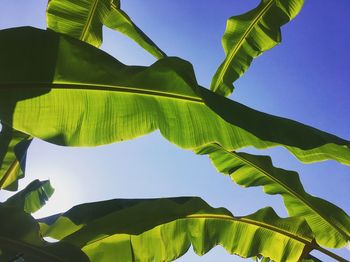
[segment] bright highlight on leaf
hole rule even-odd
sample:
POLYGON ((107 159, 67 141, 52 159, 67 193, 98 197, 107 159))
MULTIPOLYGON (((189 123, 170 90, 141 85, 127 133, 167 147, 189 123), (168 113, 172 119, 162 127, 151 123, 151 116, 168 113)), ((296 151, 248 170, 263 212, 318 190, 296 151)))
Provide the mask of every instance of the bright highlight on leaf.
POLYGON ((294 18, 299 12, 303 6, 304 0, 261 0, 259 6, 252 10, 244 14, 231 17, 227 22, 225 34, 222 39, 222 43, 226 56, 224 61, 217 70, 212 80, 211 86, 211 90, 221 95, 227 96, 231 94, 233 90, 232 83, 240 77, 248 68, 251 64, 252 60, 267 50, 272 48, 281 41, 281 36, 280 27, 294 18))
POLYGON ((248 146, 263 148, 281 145, 285 147, 303 162, 312 162, 333 159, 345 164, 350 164, 350 155, 349 142, 340 138, 294 121, 262 113, 223 97, 197 85, 191 64, 178 58, 166 58, 158 61, 149 67, 133 66, 126 66, 100 50, 72 38, 55 33, 32 28, 17 28, 0 31, 0 50, 16 50, 17 56, 13 57, 10 52, 3 54, 0 65, 4 73, 0 77, 0 117, 6 124, 11 123, 13 127, 31 135, 56 144, 71 146, 95 146, 134 138, 151 132, 158 129, 165 138, 183 148, 193 149, 216 142, 227 150, 234 150, 248 146), (33 59, 39 64, 35 69, 30 65, 33 59))
POLYGON ((208 154, 218 171, 228 175, 238 184, 244 187, 261 186, 268 195, 280 194, 291 218, 280 218, 270 206, 248 216, 238 217, 223 208, 213 208, 200 198, 192 197, 149 199, 117 199, 79 205, 66 212, 36 220, 30 214, 40 209, 54 192, 49 181, 35 180, 22 190, 0 204, 0 231, 0 261, 93 261, 171 261, 185 254, 191 245, 197 255, 203 255, 217 245, 222 245, 228 253, 262 262, 279 261, 320 261, 308 253, 316 249, 328 257, 343 262, 347 261, 319 245, 335 248, 343 247, 350 241, 350 218, 341 208, 305 192, 297 173, 274 167, 270 158, 234 151, 250 145, 259 149, 282 145, 303 162, 315 162, 331 159, 350 166, 350 142, 346 140, 292 120, 263 113, 226 98, 233 90, 232 83, 246 71, 253 59, 282 41, 280 27, 294 18, 303 6, 303 0, 262 0, 258 7, 244 14, 229 18, 222 41, 226 57, 212 80, 211 91, 198 85, 191 64, 179 58, 169 57, 131 21, 130 17, 120 9, 120 0, 49 0, 47 8, 47 31, 26 27, 0 30, 0 121, 2 128, 0 135, 0 189, 17 190, 18 179, 23 177, 27 150, 33 136, 55 144, 67 146, 96 146, 135 138, 157 130, 172 143, 200 154, 208 154), (125 65, 97 48, 102 44, 102 31, 103 25, 125 34, 154 56, 161 59, 148 67, 125 65), (42 237, 51 237, 60 241, 56 243, 47 243, 42 237))
POLYGON ((102 26, 104 25, 114 30, 121 32, 133 40, 150 53, 157 58, 161 58, 165 56, 164 52, 159 49, 154 42, 143 33, 131 20, 127 14, 120 9, 120 0, 50 0, 47 7, 47 27, 57 32, 65 34, 98 47, 102 44, 102 26))
POLYGON ((299 216, 305 218, 313 232, 316 240, 320 245, 332 248, 339 248, 345 246, 350 239, 350 218, 343 210, 327 201, 313 196, 305 192, 297 173, 279 168, 274 167, 270 157, 266 156, 257 156, 245 153, 229 152, 217 145, 209 145, 199 150, 197 154, 208 154, 214 165, 219 172, 230 175, 233 181, 244 187, 251 187, 262 186, 265 193, 273 195, 280 194, 283 198, 286 207, 290 216, 299 216))
POLYGON ((299 218, 279 218, 271 207, 262 209, 251 215, 243 217, 234 217, 230 212, 223 208, 213 208, 199 198, 181 197, 183 198, 131 200, 112 200, 85 204, 74 207, 65 213, 39 220, 42 234, 46 236, 50 236, 81 248, 93 262, 108 261, 112 258, 116 261, 171 261, 185 254, 191 245, 198 255, 203 255, 216 245, 221 244, 230 254, 237 254, 243 257, 251 257, 261 254, 276 261, 296 261, 303 257, 314 248, 312 233, 303 219, 299 218))

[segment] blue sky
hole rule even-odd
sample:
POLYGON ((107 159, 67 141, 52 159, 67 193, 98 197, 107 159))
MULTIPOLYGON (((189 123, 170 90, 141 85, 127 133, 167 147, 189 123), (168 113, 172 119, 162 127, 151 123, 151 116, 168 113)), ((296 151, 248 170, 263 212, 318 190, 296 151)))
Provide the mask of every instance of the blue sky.
MULTIPOLYGON (((94 148, 70 148, 60 147, 36 140, 29 149, 26 178, 21 181, 21 188, 35 178, 51 180, 56 192, 47 205, 37 213, 37 217, 63 211, 78 203, 115 198, 138 198, 184 196, 199 196, 215 207, 224 206, 237 215, 246 215, 266 206, 273 206, 280 215, 286 215, 280 196, 266 196, 261 189, 243 189, 235 185, 227 178, 216 172, 206 156, 198 156, 189 151, 182 150, 171 144, 156 133, 130 141, 94 148)), ((231 98, 262 111, 294 119, 350 140, 350 93, 349 89, 350 77, 350 22, 348 18, 350 4, 349 0, 320 1, 308 0, 298 17, 282 29, 282 44, 258 57, 244 76, 235 83, 236 89, 231 98)), ((151 0, 122 1, 122 7, 141 28, 148 35, 169 55, 183 58, 193 63, 199 84, 209 87, 212 76, 224 57, 221 40, 227 18, 249 10, 259 3, 255 0, 193 0, 189 1, 151 0)), ((247 150, 257 154, 270 154, 276 166, 298 171, 308 192, 331 201, 350 213, 349 189, 350 185, 350 169, 333 161, 306 165, 299 162, 284 149, 276 148, 268 150, 247 150)), ((2 0, 0 4, 0 28, 29 25, 45 29, 45 1, 25 0, 2 0)), ((122 35, 105 29, 103 49, 124 63, 148 65, 156 60, 122 35)), ((197 257, 190 252, 178 261, 242 261, 237 257, 228 256, 221 248, 216 248, 203 257, 197 257)), ((350 251, 342 250, 338 253, 350 260, 350 251)))

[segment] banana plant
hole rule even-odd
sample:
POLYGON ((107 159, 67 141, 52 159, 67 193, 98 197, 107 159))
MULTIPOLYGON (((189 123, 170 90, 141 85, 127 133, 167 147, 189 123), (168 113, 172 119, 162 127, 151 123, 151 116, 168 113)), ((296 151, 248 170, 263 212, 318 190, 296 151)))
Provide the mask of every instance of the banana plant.
POLYGON ((292 120, 263 113, 224 97, 233 91, 232 83, 244 73, 254 58, 281 42, 280 27, 294 18, 303 6, 303 0, 262 0, 257 8, 245 14, 230 18, 222 41, 227 56, 212 80, 211 91, 198 84, 191 64, 179 58, 166 56, 162 50, 132 22, 129 16, 121 10, 119 1, 96 0, 86 1, 50 0, 47 9, 47 31, 26 27, 0 30, 0 50, 6 50, 0 58, 0 117, 2 128, 0 135, 1 188, 16 189, 17 179, 23 175, 26 151, 33 136, 55 144, 67 146, 96 146, 131 139, 158 130, 170 142, 199 154, 208 154, 219 172, 229 174, 234 181, 243 186, 262 186, 267 194, 281 194, 291 218, 279 218, 271 207, 264 208, 249 216, 237 217, 224 208, 214 209, 199 198, 183 198, 140 200, 113 200, 79 205, 64 213, 51 216, 37 221, 28 214, 39 210, 52 194, 53 190, 48 181, 35 181, 0 205, 1 216, 12 220, 9 227, 4 224, 0 226, 1 259, 25 259, 29 261, 150 261, 171 261, 181 256, 192 246, 197 254, 202 255, 219 243, 230 253, 269 261, 319 261, 308 253, 317 250, 338 261, 347 261, 321 246, 336 248, 343 247, 350 238, 349 217, 343 210, 328 202, 310 195, 304 189, 296 173, 273 167, 270 158, 234 152, 249 145, 261 149, 282 145, 301 161, 308 163, 331 159, 350 166, 350 142, 346 140, 292 120), (101 46, 103 25, 127 35, 159 60, 150 66, 127 66, 97 48, 101 46), (57 244, 48 244, 41 236, 59 239, 57 244), (21 223, 22 227, 16 228, 13 223, 21 223))

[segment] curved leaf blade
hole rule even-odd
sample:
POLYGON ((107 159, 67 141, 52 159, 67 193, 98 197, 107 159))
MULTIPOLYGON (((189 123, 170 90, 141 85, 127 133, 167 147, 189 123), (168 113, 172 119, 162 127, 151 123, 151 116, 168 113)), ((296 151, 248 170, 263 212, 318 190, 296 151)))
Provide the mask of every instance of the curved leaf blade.
POLYGON ((149 67, 133 66, 126 66, 100 50, 76 40, 56 33, 30 28, 19 28, 0 31, 0 50, 16 50, 18 56, 13 57, 10 52, 3 53, 0 65, 3 73, 0 77, 0 119, 17 129, 39 138, 56 144, 74 146, 95 146, 134 138, 151 132, 158 129, 165 138, 183 148, 192 149, 216 142, 228 150, 234 150, 247 146, 253 146, 257 148, 264 148, 281 145, 288 149, 301 161, 312 162, 333 159, 345 164, 350 164, 350 150, 348 141, 294 121, 262 113, 223 97, 197 85, 193 70, 189 63, 177 58, 168 58, 157 61, 149 67), (38 66, 34 69, 31 65, 34 58, 38 66))
POLYGON ((191 244, 197 254, 202 255, 218 244, 222 245, 229 253, 239 255, 243 257, 251 257, 260 254, 268 256, 277 261, 296 261, 307 254, 313 248, 311 231, 303 219, 297 218, 280 219, 271 208, 265 208, 247 217, 234 217, 224 208, 213 208, 199 198, 183 198, 131 200, 114 200, 85 204, 74 207, 65 213, 39 220, 42 234, 46 236, 50 236, 80 247, 89 257, 93 261, 156 261, 171 261, 183 255, 189 248, 191 244))
POLYGON ((16 191, 18 187, 18 179, 23 178, 25 174, 25 169, 27 150, 32 140, 29 135, 23 133, 13 129, 1 122, 2 128, 0 132, 0 189, 3 189, 11 191, 16 191))
POLYGON ((47 27, 59 33, 65 34, 98 47, 102 44, 102 26, 104 25, 114 30, 121 32, 133 40, 151 54, 157 58, 161 58, 167 55, 146 35, 142 32, 120 8, 120 0, 78 0, 73 1, 69 0, 49 0, 46 13, 47 15, 47 27))
POLYGON ((0 261, 15 261, 15 259, 29 261, 34 261, 43 262, 50 261, 54 262, 75 261, 83 261, 81 262, 89 261, 85 254, 78 248, 68 243, 47 243, 42 238, 39 231, 39 226, 36 220, 27 213, 17 207, 7 206, 0 204, 0 216, 2 220, 0 224, 0 245, 1 249, 0 256, 0 261))
POLYGON ((293 19, 299 12, 303 6, 304 0, 262 0, 256 8, 244 14, 238 16, 234 16, 228 19, 225 32, 222 39, 222 43, 226 56, 226 58, 217 70, 212 80, 211 86, 211 90, 221 95, 226 96, 230 95, 233 90, 232 83, 240 77, 248 68, 251 64, 252 60, 264 52, 272 48, 281 41, 281 36, 280 27, 293 19))
POLYGON ((313 232, 316 240, 318 244, 332 248, 339 248, 345 246, 350 239, 350 217, 340 208, 325 200, 312 196, 305 191, 299 178, 298 173, 274 167, 270 157, 266 156, 257 156, 241 152, 229 152, 217 145, 210 145, 199 150, 197 154, 208 154, 214 165, 218 171, 224 174, 228 174, 234 182, 244 187, 253 187, 262 186, 265 193, 273 195, 280 194, 283 198, 286 207, 290 216, 300 216, 305 218, 313 232))
POLYGON ((34 213, 45 205, 47 200, 51 197, 54 192, 54 188, 51 185, 49 180, 44 181, 34 180, 25 188, 19 192, 7 199, 4 203, 4 205, 15 206, 28 213, 34 213))

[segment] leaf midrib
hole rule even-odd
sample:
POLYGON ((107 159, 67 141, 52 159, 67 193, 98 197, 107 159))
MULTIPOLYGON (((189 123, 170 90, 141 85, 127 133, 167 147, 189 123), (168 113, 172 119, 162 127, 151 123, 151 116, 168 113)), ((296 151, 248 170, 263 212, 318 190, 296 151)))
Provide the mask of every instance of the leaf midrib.
POLYGON ((197 97, 193 97, 186 95, 176 94, 168 92, 161 91, 155 90, 150 90, 132 87, 115 85, 97 84, 80 83, 76 83, 60 82, 56 81, 57 82, 22 82, 0 83, 0 89, 28 88, 31 88, 31 85, 33 89, 48 89, 48 87, 52 87, 53 89, 80 90, 78 89, 88 90, 109 91, 113 92, 126 93, 131 93, 139 95, 145 95, 155 97, 153 96, 163 97, 171 99, 176 99, 191 102, 197 103, 204 104, 204 102, 201 98, 197 97))
POLYGON ((94 1, 89 11, 89 12, 86 23, 85 22, 84 27, 83 29, 80 37, 79 40, 84 41, 86 41, 86 36, 87 38, 88 31, 91 25, 93 17, 94 17, 99 0, 94 0, 94 1))
POLYGON ((226 215, 221 215, 203 214, 200 214, 196 215, 191 215, 184 217, 186 218, 190 218, 215 219, 219 219, 233 221, 258 226, 289 237, 301 242, 306 245, 311 245, 312 243, 312 239, 300 236, 299 236, 281 228, 263 222, 242 217, 233 217, 226 215))
POLYGON ((228 69, 228 67, 231 63, 233 59, 236 55, 238 51, 241 47, 242 46, 244 41, 248 34, 250 34, 254 27, 256 25, 266 12, 267 12, 274 2, 274 0, 272 0, 261 10, 245 32, 240 39, 238 43, 235 47, 229 54, 227 58, 224 63, 222 70, 219 71, 219 74, 214 86, 213 91, 216 92, 216 91, 219 87, 221 82, 223 81, 223 77, 225 73, 228 69))
POLYGON ((1 177, 0 184, 0 189, 3 189, 5 184, 6 183, 8 178, 12 176, 11 175, 15 169, 19 168, 19 162, 18 160, 14 160, 11 164, 10 166, 2 178, 1 177))
POLYGON ((336 225, 334 224, 321 214, 323 213, 318 210, 318 209, 313 207, 308 201, 297 192, 291 188, 281 181, 272 176, 267 172, 253 163, 249 161, 244 158, 240 157, 237 153, 233 152, 230 152, 226 151, 229 153, 233 156, 237 158, 241 161, 245 163, 255 169, 259 172, 266 176, 270 179, 277 184, 278 184, 284 188, 287 192, 303 203, 310 209, 320 217, 332 227, 339 233, 348 240, 350 240, 350 236, 336 225))
MULTIPOLYGON (((242 217, 233 217, 228 215, 220 214, 191 214, 193 215, 188 215, 184 217, 179 217, 172 221, 167 222, 163 224, 157 225, 160 226, 170 223, 175 222, 179 220, 194 219, 211 219, 224 220, 234 222, 238 222, 257 226, 262 227, 275 232, 289 237, 301 242, 306 245, 312 245, 312 239, 300 236, 295 235, 286 230, 279 228, 269 224, 258 221, 253 220, 242 217)), ((113 236, 114 235, 118 234, 117 232, 116 234, 105 236, 103 236, 90 242, 88 242, 86 246, 90 245, 113 236)), ((154 229, 156 227, 149 229, 150 230, 154 229)), ((126 234, 128 233, 119 233, 122 234, 126 234)), ((145 231, 146 232, 149 230, 145 231)))

